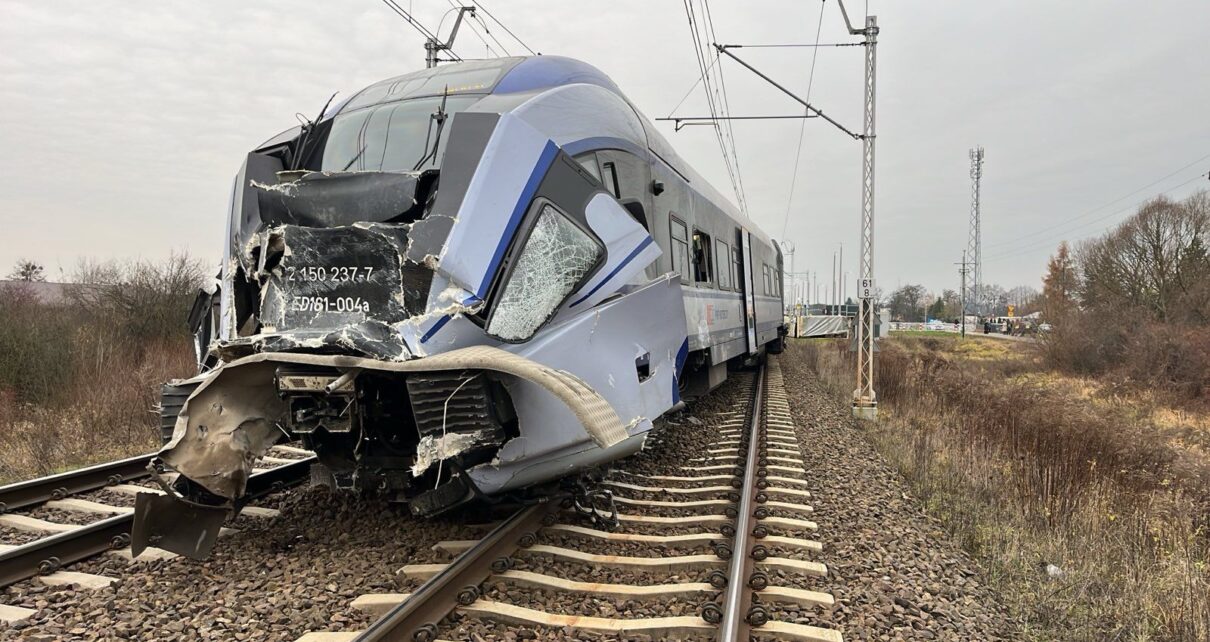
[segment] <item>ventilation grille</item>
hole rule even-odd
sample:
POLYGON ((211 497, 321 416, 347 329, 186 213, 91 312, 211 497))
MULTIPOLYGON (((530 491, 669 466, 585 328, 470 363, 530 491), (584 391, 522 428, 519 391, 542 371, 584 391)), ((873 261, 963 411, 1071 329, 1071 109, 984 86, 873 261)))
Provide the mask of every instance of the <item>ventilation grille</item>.
POLYGON ((489 392, 489 383, 481 371, 467 370, 461 371, 419 373, 408 376, 407 385, 417 428, 421 436, 432 434, 439 435, 445 432, 464 432, 478 430, 500 429, 500 423, 495 414, 489 392))

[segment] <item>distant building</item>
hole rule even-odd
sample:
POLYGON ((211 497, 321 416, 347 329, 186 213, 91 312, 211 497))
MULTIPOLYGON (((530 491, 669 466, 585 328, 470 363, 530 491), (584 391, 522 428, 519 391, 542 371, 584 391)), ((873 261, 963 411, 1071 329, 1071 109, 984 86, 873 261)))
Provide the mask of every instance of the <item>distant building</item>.
POLYGON ((57 306, 70 303, 69 289, 73 287, 80 287, 76 284, 34 281, 10 280, 0 280, 0 293, 7 294, 12 293, 22 296, 29 296, 37 299, 40 304, 57 306))

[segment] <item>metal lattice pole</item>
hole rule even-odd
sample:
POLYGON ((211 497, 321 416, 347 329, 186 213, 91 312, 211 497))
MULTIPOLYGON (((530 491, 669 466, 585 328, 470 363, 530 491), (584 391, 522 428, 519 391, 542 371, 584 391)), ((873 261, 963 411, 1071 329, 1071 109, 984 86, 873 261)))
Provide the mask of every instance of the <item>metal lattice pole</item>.
POLYGON ((877 405, 874 387, 874 329, 875 325, 874 276, 875 150, 876 45, 879 31, 876 16, 867 16, 864 30, 865 40, 865 87, 863 145, 862 217, 861 228, 859 308, 857 339, 857 385, 853 397, 853 413, 855 417, 872 420, 877 419, 877 405))
POLYGON ((978 147, 969 151, 970 165, 970 175, 972 182, 972 196, 968 237, 967 259, 972 264, 970 290, 967 294, 966 300, 973 309, 974 314, 982 315, 981 287, 982 283, 981 264, 981 181, 984 156, 984 148, 978 147))

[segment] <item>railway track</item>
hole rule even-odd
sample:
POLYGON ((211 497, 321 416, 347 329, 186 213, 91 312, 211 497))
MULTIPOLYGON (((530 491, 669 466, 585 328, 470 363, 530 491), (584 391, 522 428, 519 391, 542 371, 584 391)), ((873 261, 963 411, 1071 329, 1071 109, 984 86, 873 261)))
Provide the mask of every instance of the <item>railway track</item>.
POLYGON ((509 628, 560 629, 574 634, 669 639, 843 641, 840 632, 807 624, 810 610, 832 606, 833 596, 813 589, 828 572, 824 565, 812 559, 823 549, 819 542, 803 537, 817 526, 811 521, 802 458, 776 360, 756 374, 746 409, 729 412, 701 457, 689 459, 676 475, 651 475, 617 472, 604 482, 616 493, 618 529, 610 532, 575 524, 567 500, 554 499, 518 510, 477 541, 444 541, 433 547, 454 557, 448 564, 410 564, 399 571, 404 578, 424 582, 412 592, 367 594, 354 599, 353 606, 378 616, 370 626, 359 632, 309 632, 297 642, 429 642, 479 637, 509 628), (584 614, 577 604, 596 600, 631 604, 664 601, 656 617, 601 617, 584 614), (602 572, 627 581, 599 582, 602 572), (533 608, 554 603, 564 610, 533 608))
MULTIPOLYGON (((92 588, 111 584, 116 578, 64 570, 69 565, 109 552, 132 559, 129 548, 135 496, 140 493, 163 493, 150 482, 149 465, 154 455, 148 454, 96 465, 72 471, 0 487, 0 589, 32 577, 49 586, 71 585, 92 588)), ((257 464, 258 468, 248 480, 249 493, 257 498, 307 479, 314 456, 308 451, 288 446, 275 446, 273 451, 257 464)), ((30 615, 29 610, 0 604, 0 621, 14 622, 30 615)), ((262 518, 272 517, 277 511, 249 506, 241 514, 262 518)), ((158 549, 147 549, 145 558, 169 558, 175 555, 158 549)))

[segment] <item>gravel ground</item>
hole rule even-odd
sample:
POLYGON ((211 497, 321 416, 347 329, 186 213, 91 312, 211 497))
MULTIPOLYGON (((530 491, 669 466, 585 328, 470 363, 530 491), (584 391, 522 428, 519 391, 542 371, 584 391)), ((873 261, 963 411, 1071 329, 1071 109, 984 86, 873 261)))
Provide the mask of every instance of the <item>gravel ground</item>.
POLYGON ((38 506, 25 511, 14 513, 58 524, 85 525, 102 519, 107 516, 94 513, 90 513, 62 510, 38 506))
POLYGON ((86 500, 118 507, 129 507, 133 508, 135 503, 135 496, 110 490, 103 489, 73 496, 86 500))
POLYGON ((11 545, 16 546, 37 540, 46 535, 34 532, 22 530, 6 526, 0 526, 0 544, 11 545))
MULTIPOLYGON (((823 541, 824 549, 818 560, 828 565, 830 575, 804 583, 803 587, 829 592, 837 599, 833 609, 796 613, 810 624, 841 629, 846 640, 1004 640, 1016 638, 1016 627, 992 591, 983 585, 981 568, 949 540, 939 526, 924 516, 908 492, 907 486, 869 444, 847 409, 830 397, 799 357, 798 349, 793 345, 779 358, 805 461, 815 514, 809 518, 821 527, 809 538, 823 541)), ((793 619, 784 615, 775 611, 775 619, 793 619)))
POLYGON ((240 519, 240 532, 220 540, 213 558, 202 563, 184 559, 129 563, 114 556, 102 556, 71 566, 67 570, 107 574, 122 579, 109 588, 87 591, 43 587, 29 580, 0 591, 0 603, 37 609, 37 613, 26 623, 9 627, 0 624, 0 640, 257 640, 292 641, 308 630, 346 630, 362 628, 368 623, 366 616, 348 606, 361 593, 398 591, 397 570, 406 563, 436 561, 439 556, 428 548, 442 539, 465 539, 480 531, 459 525, 460 515, 422 522, 411 517, 404 509, 383 502, 357 499, 317 489, 282 493, 259 504, 280 507, 283 515, 273 520, 240 519))
MULTIPOLYGON (((24 582, 0 591, 0 602, 39 610, 27 624, 0 628, 0 640, 293 640, 308 630, 354 630, 368 625, 368 618, 348 606, 361 593, 407 590, 418 585, 395 574, 405 564, 447 561, 430 547, 442 539, 472 539, 484 531, 466 525, 483 511, 421 522, 387 503, 310 490, 280 493, 258 504, 283 510, 276 520, 239 519, 240 532, 222 539, 211 561, 174 560, 130 563, 105 555, 69 568, 123 578, 109 589, 79 592, 24 582)), ((793 346, 781 360, 807 474, 773 473, 808 480, 815 514, 775 509, 772 513, 818 522, 820 531, 780 533, 824 542, 822 555, 786 550, 783 556, 821 561, 830 567, 825 579, 774 572, 773 583, 833 593, 838 603, 830 609, 770 604, 773 618, 842 630, 846 640, 1011 640, 1015 628, 980 578, 980 570, 917 510, 900 480, 867 443, 845 408, 830 399, 796 360, 793 346)), ((642 485, 688 487, 694 483, 647 480, 626 473, 692 476, 728 473, 680 469, 719 440, 716 433, 724 414, 741 408, 751 377, 739 374, 717 393, 664 421, 645 451, 619 464, 613 479, 642 485)), ((708 596, 622 599, 529 589, 492 581, 485 597, 555 613, 603 617, 647 617, 696 614, 708 596)), ((515 568, 583 581, 642 584, 705 581, 710 569, 646 572, 557 561, 541 555, 518 555, 515 568)), ((442 624, 442 638, 485 641, 619 639, 565 630, 503 625, 455 615, 442 624)), ((661 548, 544 532, 542 542, 596 553, 650 557, 712 552, 706 544, 661 548)), ((657 534, 718 532, 718 524, 691 524, 675 527, 623 524, 618 532, 657 534)), ((722 513, 723 506, 683 509, 626 505, 619 508, 628 515, 700 515, 722 513)), ((692 501, 726 495, 689 496, 614 489, 622 497, 692 501)), ((129 506, 127 497, 100 490, 90 499, 129 506)), ((27 535, 0 528, 0 541, 25 540, 27 535)), ((648 641, 651 636, 626 636, 627 640, 648 641)), ((564 514, 563 521, 576 524, 573 514, 564 514)))

